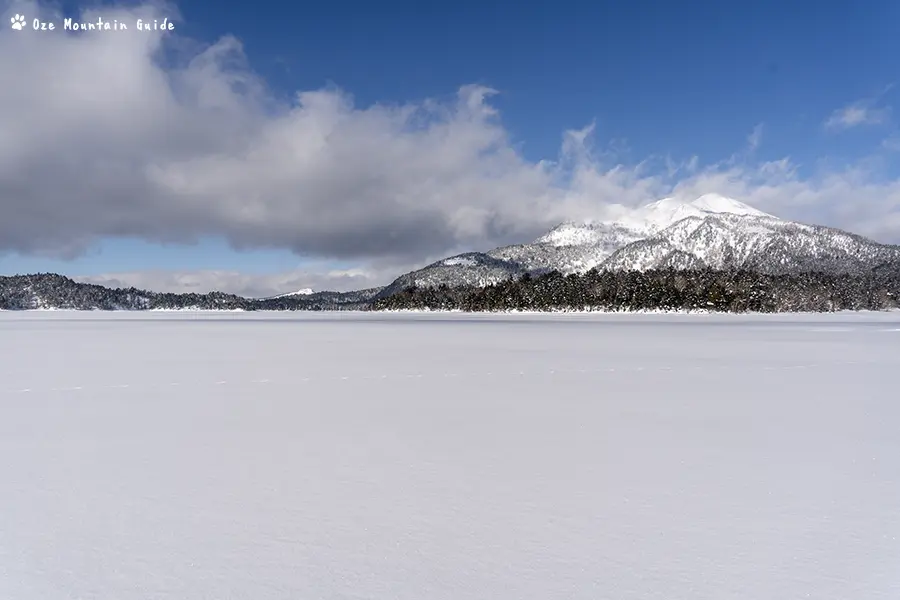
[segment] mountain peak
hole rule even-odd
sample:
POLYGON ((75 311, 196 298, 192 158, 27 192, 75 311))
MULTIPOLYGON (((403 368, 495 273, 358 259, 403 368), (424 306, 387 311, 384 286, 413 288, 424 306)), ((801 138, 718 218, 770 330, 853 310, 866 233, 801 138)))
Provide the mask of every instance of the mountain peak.
POLYGON ((703 195, 688 204, 706 212, 753 216, 772 217, 772 216, 737 200, 713 193, 703 195))
POLYGON ((688 218, 703 218, 716 214, 726 214, 739 216, 777 218, 739 201, 714 193, 709 193, 690 201, 675 197, 670 197, 655 201, 634 209, 628 209, 616 219, 596 222, 592 221, 580 223, 569 221, 561 223, 539 238, 535 242, 561 247, 595 244, 620 247, 633 241, 656 233, 688 218))
POLYGON ((647 204, 634 210, 621 219, 621 223, 636 229, 653 232, 662 230, 688 217, 705 217, 711 214, 726 214, 746 216, 776 218, 770 215, 737 200, 717 194, 709 193, 690 201, 675 197, 670 197, 647 204))

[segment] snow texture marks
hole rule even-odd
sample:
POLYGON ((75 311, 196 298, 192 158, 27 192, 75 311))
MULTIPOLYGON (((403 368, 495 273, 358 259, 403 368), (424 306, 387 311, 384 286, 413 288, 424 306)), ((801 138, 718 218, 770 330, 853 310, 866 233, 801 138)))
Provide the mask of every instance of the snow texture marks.
POLYGON ((900 452, 895 395, 897 313, 816 315, 569 315, 149 313, 0 313, 0 381, 5 391, 30 387, 32 392, 0 395, 0 482, 0 597, 21 599, 388 598, 401 600, 487 598, 541 599, 798 598, 892 600, 900 595, 900 452))

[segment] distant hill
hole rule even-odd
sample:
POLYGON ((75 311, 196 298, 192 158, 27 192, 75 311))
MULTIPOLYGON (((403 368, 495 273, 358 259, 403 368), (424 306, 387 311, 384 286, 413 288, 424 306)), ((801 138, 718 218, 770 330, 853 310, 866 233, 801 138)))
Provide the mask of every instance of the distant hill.
POLYGON ((184 294, 162 293, 132 288, 109 288, 98 285, 81 283, 60 275, 47 273, 30 275, 0 276, 0 310, 68 309, 83 310, 309 310, 341 310, 366 308, 381 288, 342 293, 338 292, 318 292, 306 294, 291 294, 265 299, 254 299, 218 292, 203 294, 190 293, 184 294))

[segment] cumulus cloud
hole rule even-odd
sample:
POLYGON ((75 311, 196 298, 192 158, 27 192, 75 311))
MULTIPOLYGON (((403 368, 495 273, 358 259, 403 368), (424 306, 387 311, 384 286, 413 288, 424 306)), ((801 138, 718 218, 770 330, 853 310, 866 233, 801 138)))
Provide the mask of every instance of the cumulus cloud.
MULTIPOLYGON (((205 47, 174 32, 43 32, 0 29, 0 71, 16 78, 0 95, 0 251, 74 257, 105 236, 128 236, 163 242, 191 242, 205 236, 222 236, 237 248, 281 248, 302 256, 379 266, 350 276, 300 271, 255 279, 229 272, 108 275, 132 286, 205 291, 209 285, 256 296, 300 287, 359 287, 455 252, 528 241, 560 221, 610 218, 638 204, 669 195, 728 194, 780 216, 847 228, 886 241, 900 241, 900 182, 857 164, 801 176, 790 158, 753 164, 746 153, 704 166, 697 157, 681 160, 653 156, 636 165, 617 162, 614 153, 594 151, 594 126, 564 133, 559 155, 536 163, 524 159, 492 104, 493 89, 464 84, 451 100, 359 106, 347 92, 335 87, 299 92, 286 104, 249 67, 238 39, 227 36, 205 47)), ((177 16, 172 6, 147 4, 124 8, 107 5, 83 12, 80 21, 113 20, 128 23, 177 16)), ((835 123, 858 124, 884 117, 873 104, 836 112, 835 123)), ((17 2, 4 13, 6 20, 14 12, 61 23, 62 16, 48 6, 17 2)), ((746 140, 751 151, 760 146, 761 126, 746 140)))
MULTIPOLYGON (((191 47, 172 33, 88 32, 79 35, 25 30, 0 32, 0 71, 18 74, 17 83, 0 96, 0 196, 12 217, 0 222, 0 245, 5 250, 75 254, 101 236, 133 236, 169 242, 190 241, 202 235, 224 235, 235 247, 280 247, 302 254, 341 258, 390 257, 435 253, 492 239, 509 240, 538 233, 558 212, 548 191, 551 175, 538 165, 526 163, 514 150, 488 101, 493 90, 477 86, 462 86, 453 102, 358 107, 339 88, 298 92, 292 104, 278 104, 247 66, 239 41, 228 36, 192 55, 184 53, 191 47), (178 51, 176 65, 163 67, 163 51, 178 51)), ((83 21, 114 20, 128 23, 165 15, 159 7, 149 5, 136 9, 85 11, 83 21)), ((16 10, 60 23, 61 16, 33 6, 16 10)))

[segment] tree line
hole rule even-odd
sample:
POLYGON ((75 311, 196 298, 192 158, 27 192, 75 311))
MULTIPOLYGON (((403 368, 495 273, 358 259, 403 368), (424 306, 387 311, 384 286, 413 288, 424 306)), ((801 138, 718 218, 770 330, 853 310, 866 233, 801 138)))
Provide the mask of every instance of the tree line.
POLYGON ((538 311, 579 310, 631 311, 650 310, 706 310, 720 312, 826 312, 844 310, 886 310, 900 308, 900 267, 893 265, 863 273, 839 274, 815 272, 777 275, 745 270, 710 270, 590 271, 583 274, 564 275, 556 271, 537 276, 526 275, 484 287, 468 286, 410 287, 389 295, 380 294, 378 289, 344 293, 322 292, 308 296, 293 296, 265 299, 253 299, 217 292, 198 294, 157 293, 133 288, 112 288, 77 282, 57 274, 46 274, 0 277, 0 309, 13 310, 44 308, 99 310, 203 309, 210 310, 385 310, 412 309, 479 311, 529 310, 538 311))
POLYGON ((46 308, 80 310, 171 310, 188 309, 211 310, 335 310, 368 308, 370 299, 378 290, 366 290, 346 293, 322 292, 306 296, 289 296, 278 298, 256 299, 218 292, 204 293, 162 293, 134 288, 111 288, 99 285, 77 282, 61 275, 49 273, 26 275, 0 276, 0 310, 24 310, 46 308))
POLYGON ((707 310, 721 312, 826 312, 844 310, 884 310, 900 308, 900 269, 880 270, 858 274, 807 273, 776 275, 744 270, 699 270, 599 271, 595 269, 586 273, 565 275, 556 271, 538 276, 527 275, 484 287, 450 287, 446 285, 431 288, 409 287, 389 297, 377 299, 371 304, 374 310, 414 309, 480 311, 529 310, 537 311, 580 310, 634 311, 647 310, 707 310))

